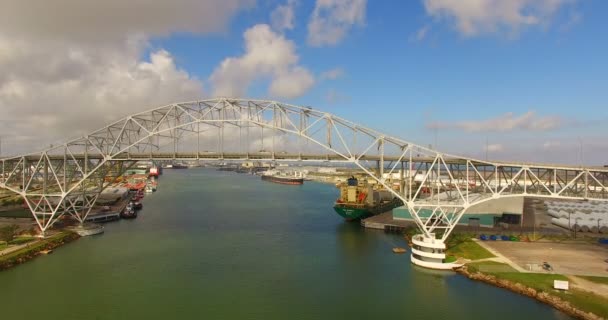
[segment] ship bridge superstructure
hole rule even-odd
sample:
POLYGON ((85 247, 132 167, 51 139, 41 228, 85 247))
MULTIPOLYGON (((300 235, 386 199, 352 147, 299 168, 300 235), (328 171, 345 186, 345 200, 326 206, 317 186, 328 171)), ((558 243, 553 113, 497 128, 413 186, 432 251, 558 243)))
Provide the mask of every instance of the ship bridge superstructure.
POLYGON ((171 104, 125 117, 85 136, 36 152, 1 159, 0 186, 22 196, 43 234, 62 216, 68 214, 83 223, 102 190, 114 182, 139 160, 231 160, 238 161, 335 162, 346 163, 360 169, 403 201, 421 232, 414 240, 415 252, 412 256, 413 263, 432 268, 451 268, 452 264, 443 263, 446 239, 467 209, 476 204, 498 198, 527 196, 545 198, 608 201, 608 168, 510 162, 487 161, 443 153, 363 126, 326 112, 307 107, 266 100, 218 98, 171 104), (388 177, 399 176, 397 189, 388 177))

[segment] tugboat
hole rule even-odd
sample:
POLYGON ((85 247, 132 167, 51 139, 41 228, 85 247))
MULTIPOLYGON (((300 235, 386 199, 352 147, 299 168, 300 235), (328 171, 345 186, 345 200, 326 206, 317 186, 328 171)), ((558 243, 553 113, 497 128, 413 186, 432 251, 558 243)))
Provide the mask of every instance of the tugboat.
POLYGON ((135 210, 139 210, 143 208, 143 204, 139 201, 131 201, 128 207, 130 207, 134 209, 135 210))
POLYGON ((340 197, 335 201, 334 209, 339 215, 348 220, 357 220, 382 213, 403 205, 402 201, 394 196, 390 191, 382 189, 376 189, 364 180, 360 182, 356 177, 351 177, 345 182, 337 186, 340 190, 340 197))
POLYGON ((292 185, 302 185, 304 181, 303 176, 301 172, 293 172, 293 175, 289 175, 275 170, 268 170, 262 174, 261 178, 262 180, 276 183, 292 185))
POLYGON ((135 196, 136 197, 135 201, 138 201, 144 198, 144 190, 143 188, 138 190, 135 196))
POLYGON ((130 204, 120 213, 121 218, 126 219, 133 219, 137 217, 137 213, 135 209, 130 204))
POLYGON ((175 162, 177 163, 173 163, 171 168, 174 169, 187 169, 189 165, 182 163, 175 162))

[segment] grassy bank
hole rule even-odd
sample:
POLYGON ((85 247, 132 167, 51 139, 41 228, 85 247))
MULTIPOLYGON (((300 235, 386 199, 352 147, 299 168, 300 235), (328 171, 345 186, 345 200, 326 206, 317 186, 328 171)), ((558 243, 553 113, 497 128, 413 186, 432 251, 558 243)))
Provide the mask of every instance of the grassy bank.
POLYGON ((44 239, 34 242, 27 246, 21 249, 2 256, 0 256, 0 270, 4 270, 14 266, 28 261, 39 255, 42 250, 51 250, 80 237, 76 234, 71 232, 64 231, 44 239))
MULTIPOLYGON (((514 291, 513 287, 519 285, 533 289, 528 295, 532 296, 532 292, 535 292, 534 297, 538 299, 538 295, 547 295, 558 298, 570 304, 571 307, 586 312, 591 312, 596 315, 604 318, 608 318, 608 299, 589 292, 575 289, 571 289, 566 291, 552 289, 554 280, 568 280, 566 276, 557 274, 533 273, 522 273, 518 272, 506 264, 490 261, 468 263, 466 266, 467 270, 470 274, 484 275, 494 277, 499 281, 506 281, 502 287, 506 287, 514 291), (510 287, 506 282, 511 283, 510 287)), ((583 277, 589 280, 599 283, 608 283, 608 278, 598 277, 583 277)), ((541 301, 552 304, 559 309, 558 302, 551 303, 542 299, 541 301)), ((488 282, 492 282, 491 278, 487 278, 488 282)), ((482 282, 485 279, 481 278, 482 282)))
POLYGON ((0 251, 5 249, 12 245, 19 245, 30 242, 36 240, 36 238, 31 236, 18 236, 8 243, 4 241, 0 241, 0 251))
POLYGON ((0 218, 32 218, 33 220, 32 213, 28 210, 24 209, 20 207, 12 207, 10 208, 2 208, 2 210, 0 210, 0 218))
POLYGON ((448 238, 446 245, 447 246, 446 255, 446 262, 452 262, 457 260, 461 258, 472 260, 476 260, 496 257, 494 255, 471 239, 474 236, 467 234, 454 234, 448 238))

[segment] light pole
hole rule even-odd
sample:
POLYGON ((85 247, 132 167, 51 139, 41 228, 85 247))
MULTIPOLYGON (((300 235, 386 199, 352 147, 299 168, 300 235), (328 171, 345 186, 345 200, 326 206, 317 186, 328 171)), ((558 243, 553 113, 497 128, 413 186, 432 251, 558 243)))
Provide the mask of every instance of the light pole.
MULTIPOLYGON (((568 221, 569 221, 568 225, 569 229, 571 232, 572 234, 573 229, 571 225, 571 212, 568 212, 568 217, 569 215, 568 221)), ((574 236, 576 239, 576 232, 574 229, 574 236)))
POLYGON ((579 145, 580 146, 579 153, 579 159, 581 167, 583 166, 584 159, 583 154, 583 142, 580 136, 576 139, 578 139, 579 145))
POLYGON ((488 137, 486 137, 486 141, 485 154, 485 159, 487 162, 488 158, 488 148, 489 144, 488 137))

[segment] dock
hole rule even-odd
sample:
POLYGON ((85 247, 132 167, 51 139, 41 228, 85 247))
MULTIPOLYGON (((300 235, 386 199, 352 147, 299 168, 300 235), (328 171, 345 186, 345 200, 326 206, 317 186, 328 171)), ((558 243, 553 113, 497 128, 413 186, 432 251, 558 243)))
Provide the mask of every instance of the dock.
POLYGON ((111 206, 109 211, 104 211, 97 209, 89 214, 85 222, 105 222, 114 221, 120 219, 120 214, 128 204, 131 198, 126 198, 111 206))
POLYGON ((409 221, 397 220, 393 219, 393 215, 392 210, 373 216, 369 217, 365 219, 361 220, 361 225, 366 228, 382 230, 389 232, 401 232, 405 230, 410 227, 415 227, 415 223, 409 221))

